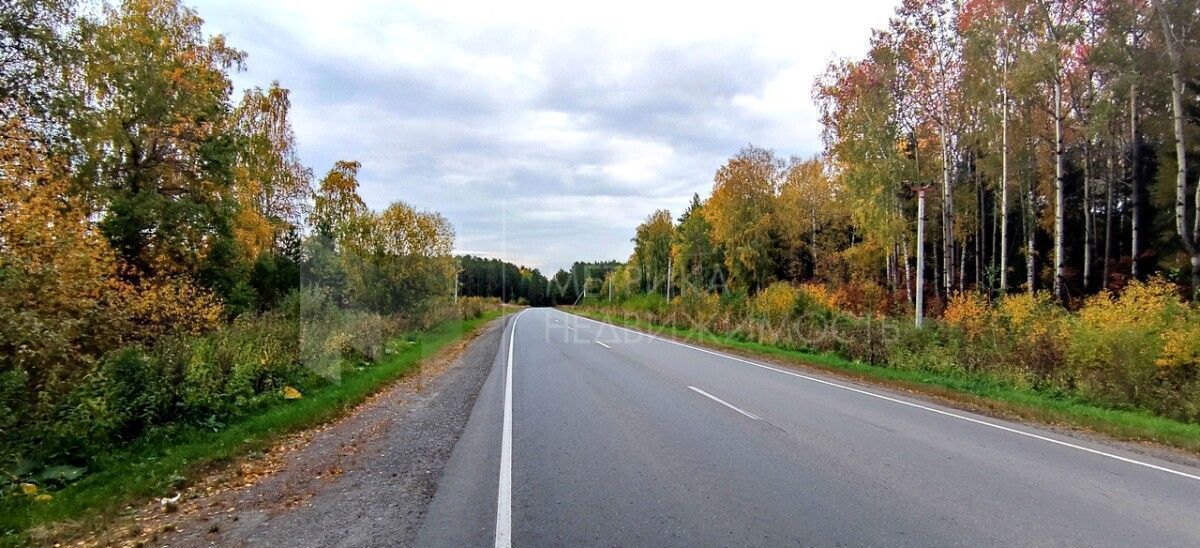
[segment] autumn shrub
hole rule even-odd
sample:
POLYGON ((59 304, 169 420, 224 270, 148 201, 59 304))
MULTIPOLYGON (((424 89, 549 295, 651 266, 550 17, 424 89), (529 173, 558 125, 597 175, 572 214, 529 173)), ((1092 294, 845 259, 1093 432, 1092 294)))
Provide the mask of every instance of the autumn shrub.
POLYGON ((890 306, 890 297, 887 289, 872 280, 858 279, 853 279, 843 284, 839 285, 833 293, 833 301, 836 309, 858 316, 874 315, 882 317, 888 313, 890 306))
POLYGON ((1069 332, 1068 316, 1065 310, 1056 304, 1045 294, 1018 293, 1001 297, 992 314, 992 328, 997 341, 1004 346, 1006 353, 1002 363, 1026 375, 1034 384, 1039 385, 1056 381, 1069 384, 1069 380, 1061 378, 1064 354, 1069 332))
POLYGON ((485 312, 493 309, 499 306, 497 299, 488 299, 483 297, 469 296, 459 299, 457 304, 459 311, 459 315, 460 319, 467 320, 482 317, 485 312))
POLYGON ((798 306, 803 314, 814 315, 827 316, 833 312, 838 310, 834 293, 825 284, 807 283, 803 283, 799 285, 798 300, 798 306))
POLYGON ((175 333, 148 344, 130 346, 107 353, 59 397, 26 403, 26 380, 13 370, 0 374, 0 404, 6 412, 0 419, 3 459, 41 462, 43 466, 63 464, 82 467, 95 455, 147 435, 188 427, 217 428, 281 398, 285 386, 303 391, 339 381, 345 373, 383 359, 390 349, 389 342, 411 323, 394 317, 335 307, 319 289, 301 289, 283 298, 278 309, 261 314, 245 314, 232 322, 202 334, 175 333))
POLYGON ((1159 368, 1167 370, 1183 370, 1200 368, 1200 312, 1194 306, 1184 314, 1183 320, 1168 328, 1163 336, 1164 344, 1162 352, 1155 363, 1159 368))
POLYGON ((982 294, 974 292, 961 292, 951 297, 948 301, 939 326, 938 354, 948 354, 959 369, 972 373, 1024 384, 1025 370, 1013 363, 1008 354, 1011 345, 1007 344, 1007 334, 998 322, 999 318, 993 307, 982 294))
POLYGON ((140 278, 136 283, 120 283, 119 306, 115 311, 131 327, 128 332, 133 341, 152 341, 168 333, 202 334, 219 326, 223 318, 224 306, 211 291, 198 287, 185 275, 140 278))
POLYGON ((751 302, 751 310, 759 319, 776 326, 786 323, 794 317, 799 299, 799 291, 789 283, 783 282, 775 282, 755 295, 751 302))
POLYGON ((872 364, 882 364, 886 361, 889 338, 890 323, 869 316, 864 318, 843 316, 835 321, 840 342, 840 347, 836 351, 850 359, 872 364))
POLYGON ((943 320, 946 324, 962 330, 965 335, 972 339, 977 339, 983 336, 985 328, 990 325, 991 307, 982 294, 974 292, 961 292, 951 298, 943 316, 943 320))
POLYGON ((744 322, 750 317, 750 298, 747 292, 742 289, 728 288, 719 294, 718 305, 720 313, 714 321, 713 329, 719 332, 732 334, 736 336, 743 336, 748 327, 744 322))
POLYGON ((668 306, 664 295, 656 293, 649 294, 639 294, 631 295, 622 300, 621 304, 623 308, 636 312, 657 316, 667 312, 668 306))
POLYGON ((721 293, 685 292, 673 301, 670 315, 640 312, 655 309, 646 305, 653 297, 637 302, 636 307, 610 306, 607 311, 621 316, 697 329, 708 329, 733 339, 808 351, 837 354, 849 359, 895 368, 982 379, 1010 386, 1075 398, 1103 406, 1141 409, 1181 420, 1200 421, 1200 307, 1182 302, 1174 285, 1160 279, 1131 283, 1120 294, 1108 293, 1090 298, 1076 315, 1069 312, 1045 294, 1013 293, 990 302, 982 293, 964 292, 946 298, 939 318, 930 318, 918 329, 909 318, 884 315, 887 306, 896 307, 896 294, 889 294, 874 283, 850 283, 831 290, 828 285, 774 283, 753 296, 736 290, 721 293))
POLYGON ((677 326, 698 329, 710 329, 720 312, 720 298, 715 294, 689 287, 685 287, 679 296, 674 298, 671 304, 672 323, 677 326))
POLYGON ((1089 298, 1073 323, 1066 356, 1081 391, 1088 397, 1108 405, 1140 407, 1163 412, 1162 400, 1165 392, 1176 391, 1180 379, 1175 378, 1193 368, 1188 362, 1191 342, 1181 342, 1194 328, 1194 313, 1179 297, 1175 286, 1159 278, 1145 282, 1135 281, 1126 286, 1120 294, 1106 293, 1089 298))

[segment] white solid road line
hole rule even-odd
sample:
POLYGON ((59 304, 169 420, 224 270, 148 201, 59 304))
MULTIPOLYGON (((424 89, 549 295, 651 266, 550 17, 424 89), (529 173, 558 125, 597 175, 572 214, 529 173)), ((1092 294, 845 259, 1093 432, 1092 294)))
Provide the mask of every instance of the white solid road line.
POLYGON ((512 482, 511 478, 512 462, 512 394, 513 372, 513 355, 515 336, 515 330, 522 311, 513 318, 508 351, 505 381, 501 455, 499 475, 495 535, 495 548, 509 548, 511 544, 511 494, 512 482))
POLYGON ((660 341, 684 347, 772 371, 864 395, 911 407, 1031 438, 1136 465, 1168 473, 1190 479, 1200 481, 1200 476, 1102 451, 974 418, 899 399, 799 373, 780 369, 722 353, 642 332, 580 316, 575 316, 602 325, 609 326, 660 341))
POLYGON ((611 349, 611 346, 602 342, 598 340, 595 340, 594 342, 599 345, 605 348, 611 349))
POLYGON ((743 410, 705 391, 694 386, 689 385, 688 388, 727 407, 753 420, 762 420, 758 416, 743 410))

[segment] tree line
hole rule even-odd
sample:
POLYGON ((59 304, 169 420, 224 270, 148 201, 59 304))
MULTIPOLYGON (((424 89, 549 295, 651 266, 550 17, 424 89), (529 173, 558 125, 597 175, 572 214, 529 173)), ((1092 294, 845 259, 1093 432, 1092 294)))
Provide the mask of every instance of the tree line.
POLYGON ((885 28, 874 31, 865 58, 834 61, 813 85, 826 147, 818 158, 785 160, 766 149, 747 146, 717 171, 710 198, 696 198, 679 219, 657 211, 636 229, 634 251, 617 284, 657 292, 687 284, 757 291, 773 280, 873 281, 912 302, 919 270, 936 301, 967 290, 994 296, 1018 291, 1043 292, 1070 306, 1092 294, 1156 275, 1172 280, 1193 296, 1200 290, 1200 101, 1200 1, 1026 0, 906 0, 885 28), (918 192, 927 194, 925 262, 917 264, 918 192))
POLYGON ((507 302, 516 302, 533 306, 569 305, 575 303, 585 291, 595 293, 602 290, 604 276, 619 265, 616 261, 600 262, 574 262, 569 270, 560 269, 549 279, 537 269, 518 265, 498 259, 465 255, 456 258, 459 270, 459 295, 497 298, 507 302))

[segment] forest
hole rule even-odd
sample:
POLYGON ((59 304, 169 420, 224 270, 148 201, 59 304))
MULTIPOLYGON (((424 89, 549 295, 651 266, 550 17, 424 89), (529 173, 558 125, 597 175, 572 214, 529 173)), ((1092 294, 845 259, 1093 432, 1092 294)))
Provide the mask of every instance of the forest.
POLYGON ((12 498, 51 501, 52 492, 104 467, 104 456, 135 444, 198 431, 219 431, 235 420, 334 383, 393 356, 420 354, 402 335, 460 317, 478 317, 486 306, 479 298, 451 304, 454 289, 453 226, 440 214, 397 201, 379 212, 368 208, 359 193, 360 162, 339 161, 318 176, 299 159, 291 123, 289 90, 276 83, 235 93, 229 75, 244 68, 248 56, 217 35, 206 34, 200 15, 176 0, 127 0, 115 5, 78 5, 70 0, 1 0, 0 5, 0 342, 0 482, 5 516, 0 534, 18 518, 12 498))
POLYGON ((1106 407, 1136 409, 1190 421, 1200 420, 1200 214, 1200 3, 1193 1, 904 0, 886 28, 874 30, 864 58, 836 60, 814 83, 812 93, 823 129, 824 151, 811 158, 783 158, 766 148, 746 146, 716 171, 709 197, 696 196, 677 219, 664 209, 650 213, 634 233, 635 250, 626 263, 605 280, 618 297, 591 301, 621 314, 650 313, 650 319, 900 368, 970 375, 1061 394, 1106 407), (920 330, 921 313, 932 319, 920 330))

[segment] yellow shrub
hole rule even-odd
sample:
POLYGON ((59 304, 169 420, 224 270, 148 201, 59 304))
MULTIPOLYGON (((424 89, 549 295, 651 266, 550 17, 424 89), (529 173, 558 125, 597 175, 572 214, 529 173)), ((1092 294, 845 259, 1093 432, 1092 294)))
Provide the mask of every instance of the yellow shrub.
POLYGON ((1164 335, 1164 344, 1162 352, 1155 362, 1157 366, 1164 368, 1200 367, 1200 314, 1192 313, 1188 322, 1177 328, 1167 331, 1164 335))
POLYGON ((168 332, 200 334, 218 326, 222 318, 223 308, 221 301, 209 291, 195 286, 185 276, 146 278, 136 285, 123 285, 124 313, 133 325, 139 326, 141 338, 154 338, 168 332))
POLYGON ((952 297, 944 313, 943 318, 945 322, 961 329, 970 337, 980 337, 990 322, 990 306, 984 297, 976 292, 962 292, 952 297))
POLYGON ((799 287, 802 294, 812 302, 827 310, 833 311, 837 309, 837 305, 834 293, 825 285, 814 283, 803 283, 799 287))
POLYGON ((1135 281, 1127 286, 1120 294, 1112 293, 1097 294, 1089 298, 1079 314, 1080 322, 1100 327, 1116 328, 1123 326, 1148 329, 1165 327, 1165 322, 1169 322, 1186 310, 1178 295, 1176 286, 1158 277, 1145 282, 1135 281))
POLYGON ((772 284, 755 296, 752 303, 753 310, 761 317, 772 323, 781 323, 791 319, 796 307, 799 291, 789 283, 783 282, 777 282, 772 284))
POLYGON ((1066 337, 1066 315, 1062 308, 1058 306, 1044 293, 1033 295, 1026 293, 1006 295, 1000 299, 996 312, 998 318, 1010 332, 1023 344, 1033 344, 1046 341, 1063 342, 1066 337))
POLYGON ((1068 359, 1080 376, 1085 392, 1108 402, 1141 406, 1150 405, 1155 398, 1150 388, 1159 369, 1177 364, 1182 365, 1194 360, 1195 343, 1187 339, 1190 329, 1186 324, 1187 308, 1177 295, 1175 286, 1158 277, 1146 282, 1133 282, 1121 294, 1103 294, 1089 298, 1074 323, 1069 346, 1068 359))

